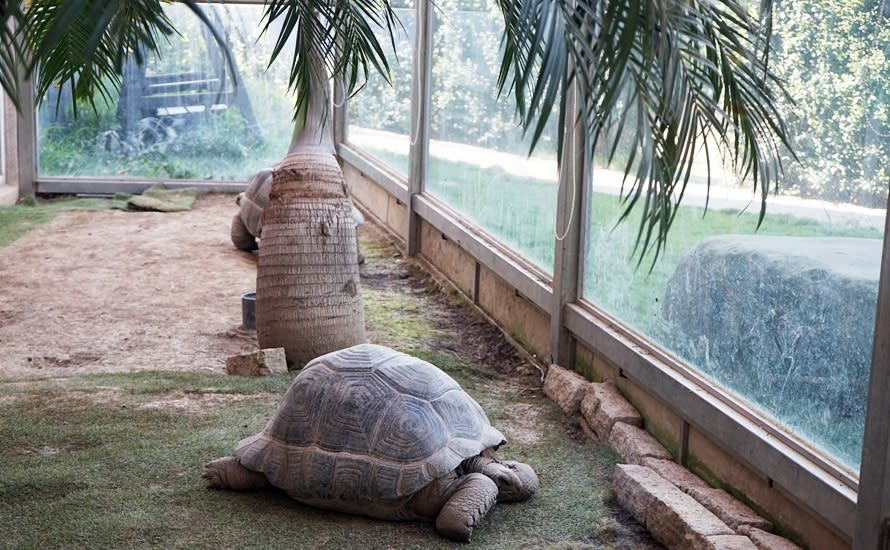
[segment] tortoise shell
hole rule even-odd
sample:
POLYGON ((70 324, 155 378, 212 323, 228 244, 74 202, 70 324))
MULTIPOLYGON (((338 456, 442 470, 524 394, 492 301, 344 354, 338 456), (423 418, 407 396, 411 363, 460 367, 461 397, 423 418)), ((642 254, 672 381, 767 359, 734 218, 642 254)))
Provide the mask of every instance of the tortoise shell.
POLYGON ((240 207, 239 215, 248 231, 252 235, 257 238, 261 238, 262 224, 262 215, 264 208, 269 204, 269 196, 273 178, 272 170, 263 170, 254 175, 242 196, 239 197, 238 203, 240 207))
POLYGON ((464 460, 505 443, 503 435, 491 425, 482 408, 448 375, 430 363, 381 346, 363 344, 321 356, 308 363, 292 383, 275 413, 262 432, 240 442, 234 454, 246 468, 264 473, 271 484, 284 490, 297 499, 316 503, 351 502, 371 502, 405 497, 418 491, 434 480, 451 472, 464 460))

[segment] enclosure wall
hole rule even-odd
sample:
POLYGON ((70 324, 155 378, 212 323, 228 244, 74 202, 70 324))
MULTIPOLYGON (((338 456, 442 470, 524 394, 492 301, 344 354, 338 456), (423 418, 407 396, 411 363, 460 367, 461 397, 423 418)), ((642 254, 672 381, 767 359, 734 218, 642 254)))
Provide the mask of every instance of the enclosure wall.
MULTIPOLYGON (((644 415, 646 429, 664 444, 679 462, 682 456, 688 468, 716 486, 725 489, 777 524, 782 533, 817 550, 849 547, 855 504, 855 493, 830 481, 826 487, 824 473, 788 448, 765 450, 735 435, 736 431, 751 430, 766 441, 770 438, 744 418, 730 418, 739 425, 713 437, 708 431, 721 430, 704 419, 715 412, 677 395, 667 402, 651 389, 652 373, 608 358, 620 358, 619 347, 633 354, 638 347, 617 333, 603 336, 611 328, 583 308, 574 307, 567 320, 577 341, 575 368, 591 380, 615 382, 624 395, 644 415), (792 473, 786 477, 774 477, 751 464, 753 453, 765 453, 762 460, 784 464, 792 473), (802 491, 812 495, 815 500, 800 498, 802 491), (597 341, 604 342, 598 351, 597 341), (811 476, 822 481, 807 480, 811 476)), ((419 258, 476 305, 506 333, 543 364, 550 356, 549 344, 551 295, 548 281, 530 266, 510 256, 499 244, 458 217, 444 205, 425 195, 414 196, 422 222, 419 258)), ((365 158, 349 145, 339 145, 346 176, 354 199, 402 243, 406 243, 406 203, 407 185, 385 169, 362 164, 365 158)), ((721 415, 735 416, 718 404, 711 404, 721 415)))

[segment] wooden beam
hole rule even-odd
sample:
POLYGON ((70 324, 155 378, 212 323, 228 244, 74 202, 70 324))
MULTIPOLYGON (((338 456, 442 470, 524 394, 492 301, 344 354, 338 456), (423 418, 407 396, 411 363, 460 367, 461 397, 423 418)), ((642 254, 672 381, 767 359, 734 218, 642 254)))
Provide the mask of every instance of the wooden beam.
POLYGON ((16 140, 17 172, 15 176, 17 180, 19 198, 35 195, 35 180, 37 173, 36 159, 37 155, 35 90, 33 81, 25 79, 25 70, 22 66, 18 68, 19 87, 19 96, 20 109, 16 118, 16 140))
POLYGON ((420 1, 416 3, 415 41, 412 60, 413 64, 412 95, 409 135, 410 140, 408 190, 409 198, 407 202, 408 224, 406 239, 408 256, 413 256, 420 252, 421 221, 415 211, 414 198, 423 192, 428 171, 431 92, 432 38, 431 32, 433 13, 433 2, 420 1))
POLYGON ((209 192, 229 192, 233 193, 243 191, 247 186, 247 182, 241 181, 227 181, 189 180, 182 179, 176 180, 146 179, 142 178, 113 179, 82 177, 44 177, 35 180, 35 192, 39 194, 81 194, 88 195, 111 196, 119 192, 139 194, 155 183, 164 183, 169 189, 196 188, 209 192))
POLYGON ((890 549, 890 218, 886 218, 883 251, 880 277, 872 361, 866 415, 862 458, 861 463, 854 550, 890 549))
MULTIPOLYGON (((560 166, 559 183, 556 210, 556 227, 553 275, 553 299, 550 311, 550 362, 570 369, 574 367, 576 347, 572 333, 567 328, 565 322, 565 309, 567 305, 577 302, 580 297, 581 269, 583 262, 582 242, 585 216, 583 215, 585 200, 586 175, 585 135, 581 124, 577 123, 566 130, 560 166)), ((567 99, 567 113, 575 113, 577 102, 577 90, 572 88, 567 99)))
POLYGON ((542 312, 547 313, 553 300, 549 276, 530 263, 515 255, 508 253, 506 247, 498 244, 470 224, 466 220, 429 194, 416 195, 414 201, 417 215, 464 250, 480 264, 496 274, 542 312))

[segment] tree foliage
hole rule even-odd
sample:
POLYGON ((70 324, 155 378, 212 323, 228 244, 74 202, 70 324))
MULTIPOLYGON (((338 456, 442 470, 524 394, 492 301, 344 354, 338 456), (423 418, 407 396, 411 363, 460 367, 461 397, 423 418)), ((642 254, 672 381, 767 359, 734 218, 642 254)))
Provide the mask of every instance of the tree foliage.
POLYGON ((781 107, 788 113, 789 129, 801 162, 788 170, 787 186, 801 196, 880 207, 885 206, 890 175, 890 73, 890 2, 869 0, 784 0, 777 6, 776 27, 778 55, 774 57, 777 72, 785 81, 790 94, 798 103, 795 111, 786 102, 781 107))
MULTIPOLYGON (((779 155, 788 144, 784 123, 775 105, 782 88, 769 67, 772 0, 762 0, 759 11, 744 0, 496 0, 504 30, 498 89, 515 97, 517 117, 536 145, 555 116, 560 146, 567 127, 581 123, 591 147, 631 120, 636 141, 626 165, 625 217, 636 207, 643 212, 637 242, 641 253, 662 248, 688 182, 694 156, 713 141, 729 153, 740 175, 749 180, 764 202, 780 171, 779 155), (572 107, 567 98, 576 88, 580 100, 572 107)), ((32 73, 39 64, 38 95, 57 82, 74 84, 74 101, 118 88, 125 58, 143 51, 155 52, 160 38, 175 32, 158 0, 35 0, 23 11, 4 13, 8 20, 19 20, 18 31, 26 44, 25 59, 17 59, 16 40, 0 40, 0 77, 8 93, 16 93, 9 69, 22 61, 32 73)), ((289 85, 296 95, 295 117, 298 130, 309 114, 325 123, 315 110, 325 109, 330 77, 341 80, 350 95, 363 85, 372 71, 389 80, 389 64, 379 36, 383 35, 393 49, 400 24, 390 0, 266 0, 264 29, 277 33, 272 61, 284 53, 291 58, 289 85)), ((204 18, 196 0, 178 0, 204 18)), ((464 111, 473 113, 477 106, 465 101, 464 111)), ((438 76, 447 80, 447 69, 438 76)))

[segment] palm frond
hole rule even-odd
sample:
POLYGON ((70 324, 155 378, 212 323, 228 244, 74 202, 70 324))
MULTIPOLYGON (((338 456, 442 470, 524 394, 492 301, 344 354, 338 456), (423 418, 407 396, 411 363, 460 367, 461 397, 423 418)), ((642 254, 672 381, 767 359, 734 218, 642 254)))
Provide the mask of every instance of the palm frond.
MULTIPOLYGON (((120 88, 124 66, 130 55, 143 64, 146 53, 158 52, 162 40, 176 32, 174 26, 163 10, 163 3, 157 0, 40 0, 34 0, 26 12, 26 39, 31 55, 27 68, 29 75, 37 74, 36 95, 41 99, 51 87, 70 83, 73 91, 73 105, 76 114, 77 100, 84 100, 94 105, 97 96, 109 102, 120 88)), ((203 22, 220 45, 231 70, 233 61, 225 45, 225 39, 211 23, 195 0, 178 0, 203 22)))
POLYGON ((499 84, 501 92, 512 88, 517 102, 517 113, 524 129, 532 134, 533 148, 551 111, 564 108, 567 89, 575 84, 582 99, 578 113, 559 113, 561 136, 567 122, 582 121, 588 136, 588 148, 606 147, 610 161, 615 156, 619 140, 629 132, 633 140, 621 193, 624 206, 620 222, 638 208, 641 214, 635 248, 641 261, 652 250, 654 263, 664 246, 670 228, 691 177, 694 157, 703 152, 708 164, 707 186, 710 190, 710 142, 729 154, 737 174, 750 182, 761 197, 760 221, 765 214, 766 198, 781 172, 780 151, 791 149, 782 117, 776 109, 777 95, 785 93, 781 82, 768 70, 771 1, 762 1, 763 12, 751 13, 742 0, 689 0, 682 2, 659 0, 499 0, 505 23, 504 48, 499 84))
POLYGON ((265 23, 263 31, 267 32, 276 21, 280 27, 269 65, 287 50, 288 41, 294 40, 289 78, 289 88, 296 97, 295 119, 305 113, 312 96, 325 89, 331 78, 342 79, 347 95, 352 96, 364 85, 372 69, 389 81, 389 68, 384 49, 377 37, 377 31, 383 30, 390 39, 391 47, 395 50, 395 36, 402 26, 389 1, 385 0, 270 0, 266 6, 264 16, 265 23))
POLYGON ((26 56, 21 37, 24 26, 24 15, 19 2, 6 1, 2 3, 2 9, 0 9, 0 20, 2 24, 0 28, 0 84, 7 95, 13 102, 18 109, 20 107, 19 98, 19 83, 18 72, 19 68, 25 65, 26 56))

